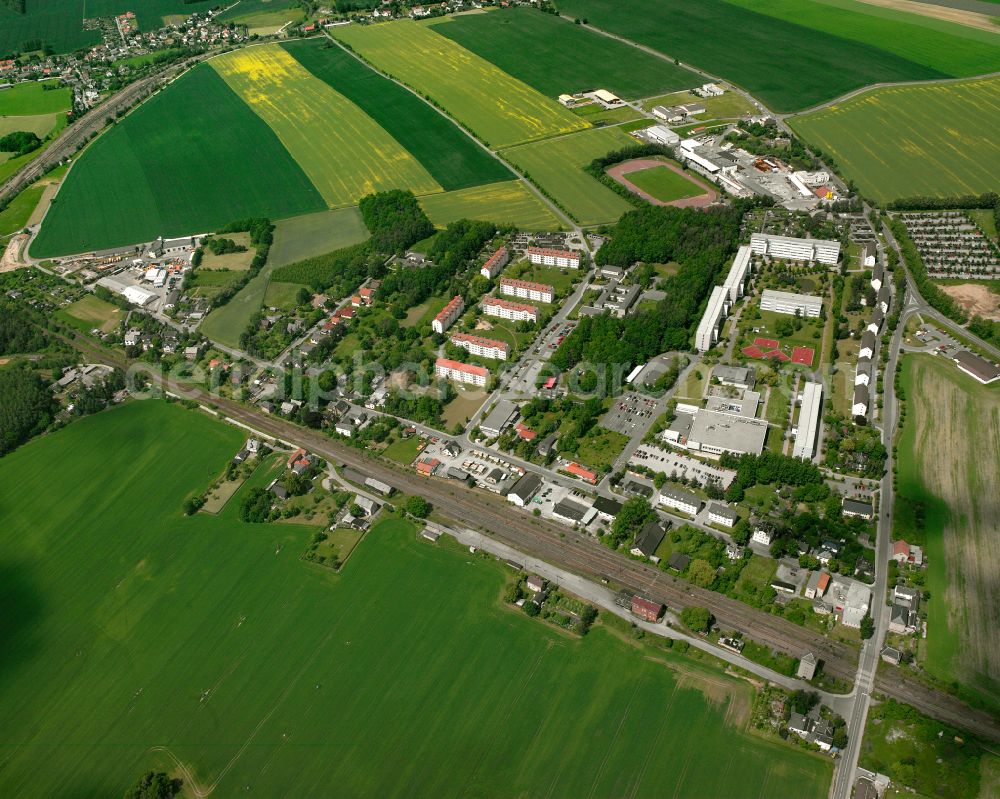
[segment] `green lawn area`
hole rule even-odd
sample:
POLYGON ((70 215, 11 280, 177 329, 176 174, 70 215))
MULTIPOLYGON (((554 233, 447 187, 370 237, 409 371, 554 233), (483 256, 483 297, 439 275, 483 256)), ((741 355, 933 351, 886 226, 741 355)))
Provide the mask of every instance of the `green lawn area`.
POLYGON ((616 457, 623 451, 629 440, 629 436, 595 425, 579 442, 575 457, 584 465, 599 471, 609 471, 616 457))
POLYGON ((455 398, 445 405, 442 414, 442 429, 450 431, 458 423, 464 426, 480 407, 485 400, 487 395, 480 389, 468 389, 456 386, 458 390, 455 398))
POLYGON ((283 219, 275 223, 274 240, 269 252, 268 262, 272 269, 338 250, 365 241, 369 235, 357 207, 347 207, 283 219))
POLYGON ((400 321, 401 326, 406 327, 418 326, 430 323, 433 319, 444 307, 447 303, 448 299, 438 296, 433 296, 423 302, 408 309, 406 317, 400 321))
POLYGON ((509 74, 550 97, 603 87, 627 100, 701 84, 700 78, 689 71, 630 46, 572 24, 572 20, 541 13, 536 9, 520 7, 500 12, 445 17, 429 23, 435 32, 445 36, 496 65, 509 74))
POLYGON ((24 116, 52 114, 69 110, 72 103, 72 90, 68 87, 60 87, 58 80, 50 81, 32 81, 19 83, 10 88, 0 90, 0 116, 24 116))
POLYGON ((572 108, 572 112, 594 124, 601 122, 609 125, 630 122, 641 122, 638 127, 645 127, 651 124, 647 118, 643 117, 632 106, 627 106, 607 109, 597 103, 593 103, 572 108))
POLYGON ((244 524, 236 517, 241 496, 268 476, 257 472, 218 515, 180 513, 183 497, 205 489, 246 435, 197 412, 148 400, 89 417, 0 460, 0 497, 7 512, 0 532, 1 594, 6 614, 4 670, 0 671, 0 713, 8 748, 0 783, 9 794, 68 795, 84 784, 91 795, 118 795, 145 770, 184 767, 188 794, 212 787, 220 795, 311 795, 322 785, 344 796, 533 796, 540 788, 554 796, 662 796, 665 784, 684 796, 760 797, 771 786, 793 784, 805 795, 823 795, 832 776, 830 761, 744 732, 752 687, 693 660, 625 641, 601 626, 581 640, 497 604, 510 570, 444 540, 435 545, 419 539, 411 523, 391 517, 373 526, 339 574, 301 560, 314 529, 295 524, 244 524))
POLYGON ((305 288, 312 293, 308 286, 292 283, 269 282, 265 291, 263 303, 264 306, 278 308, 284 310, 291 310, 297 307, 297 296, 300 289, 305 288))
POLYGON ((45 184, 35 183, 19 193, 4 210, 0 211, 0 246, 6 246, 6 238, 22 230, 25 226, 38 203, 45 188, 45 184))
POLYGON ((740 600, 752 605, 758 605, 756 598, 763 594, 767 594, 770 589, 770 583, 776 576, 777 562, 772 559, 756 555, 752 555, 749 562, 744 566, 735 585, 735 597, 740 600))
POLYGON ((140 55, 119 59, 113 62, 112 66, 117 67, 123 65, 134 67, 139 67, 154 63, 160 58, 168 58, 180 53, 182 51, 177 48, 167 48, 140 55))
POLYGON ((65 119, 65 113, 48 113, 35 115, 19 116, 0 116, 0 138, 14 131, 34 132, 40 139, 44 139, 56 126, 59 122, 60 118, 65 119))
POLYGON ((503 276, 550 285, 554 287, 557 297, 561 298, 571 293, 574 283, 574 277, 578 280, 582 277, 577 270, 563 269, 531 264, 528 260, 523 260, 507 267, 503 272, 503 276))
POLYGON ((705 189, 682 175, 665 166, 659 166, 628 173, 625 178, 651 196, 663 202, 669 202, 680 199, 697 196, 705 193, 705 189))
POLYGON ((876 83, 983 74, 995 69, 998 35, 905 13, 894 12, 847 0, 763 0, 702 0, 696 4, 681 0, 632 0, 626 15, 614 0, 560 0, 557 6, 564 16, 587 18, 591 24, 741 85, 777 112, 807 108, 855 89, 876 83), (718 35, 720 30, 738 32, 738 47, 728 37, 718 35))
POLYGON ((634 145, 636 141, 615 126, 585 131, 550 140, 532 143, 503 151, 502 155, 545 191, 582 224, 594 224, 614 222, 632 206, 628 201, 584 171, 584 167, 596 158, 603 156, 610 152, 634 145))
POLYGON ((241 217, 264 216, 275 219, 324 209, 325 202, 267 125, 230 90, 210 66, 198 65, 101 135, 75 160, 30 251, 34 257, 49 257, 152 240, 160 235, 183 235, 217 228, 241 217), (202 119, 204 124, 189 125, 191 118, 202 119))
POLYGON ((98 328, 105 332, 109 332, 115 328, 124 317, 124 313, 120 308, 93 295, 88 295, 61 309, 57 312, 57 316, 82 331, 87 332, 94 328, 98 328))
POLYGON ((403 465, 409 465, 415 459, 422 448, 424 443, 423 439, 415 435, 408 438, 399 438, 382 451, 382 455, 403 465))
POLYGON ((998 565, 983 555, 994 547, 999 518, 993 498, 1000 468, 1000 393, 995 386, 983 386, 958 371, 951 362, 925 355, 908 355, 902 360, 901 385, 906 407, 906 417, 898 443, 896 504, 894 510, 894 536, 925 547, 926 585, 931 597, 927 605, 928 630, 925 669, 933 676, 995 709, 1000 709, 1000 636, 994 621, 1000 611, 992 586, 997 581, 998 565))
POLYGON ((882 203, 900 197, 977 194, 994 189, 1000 179, 1000 142, 992 133, 1000 123, 1000 77, 956 83, 876 89, 814 113, 790 119, 789 124, 803 138, 833 155, 845 176, 854 180, 864 194, 882 203), (896 143, 893 147, 880 146, 888 139, 896 143))
POLYGON ((688 91, 684 91, 649 99, 641 104, 645 110, 651 111, 654 106, 660 105, 671 106, 683 104, 696 103, 705 107, 707 111, 697 117, 702 120, 725 119, 737 118, 755 111, 754 106, 740 93, 727 88, 722 96, 705 98, 699 97, 688 91))

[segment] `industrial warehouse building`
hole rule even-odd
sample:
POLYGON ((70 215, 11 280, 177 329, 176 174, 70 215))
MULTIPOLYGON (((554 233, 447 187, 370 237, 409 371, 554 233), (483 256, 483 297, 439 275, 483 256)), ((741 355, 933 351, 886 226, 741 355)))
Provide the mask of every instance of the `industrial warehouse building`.
POLYGON ((830 265, 835 265, 839 259, 840 249, 840 242, 831 240, 807 239, 772 235, 760 233, 754 233, 751 237, 751 247, 755 253, 766 255, 775 258, 817 262, 830 265))
POLYGON ((480 424, 480 430, 485 437, 495 438, 500 436, 517 418, 519 414, 517 406, 509 400, 500 400, 480 424))
POLYGON ((819 318, 822 308, 822 298, 810 295, 767 289, 763 289, 760 306, 761 310, 791 315, 799 315, 805 318, 819 318))
POLYGON ((798 426, 792 453, 794 457, 811 460, 815 453, 823 403, 821 383, 807 382, 803 390, 798 426))

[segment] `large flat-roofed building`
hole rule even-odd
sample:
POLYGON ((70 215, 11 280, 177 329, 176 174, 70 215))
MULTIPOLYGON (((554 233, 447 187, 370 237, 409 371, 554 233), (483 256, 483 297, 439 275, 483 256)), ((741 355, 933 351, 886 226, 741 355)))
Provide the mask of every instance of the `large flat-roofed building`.
POLYGON ((524 280, 502 277, 500 281, 500 291, 504 294, 538 302, 552 303, 555 291, 553 286, 524 280))
POLYGON ((491 411, 479 425, 481 432, 488 437, 498 437, 515 421, 519 414, 517 406, 509 400, 500 400, 491 411))
POLYGON ((674 146, 678 144, 680 140, 680 136, 675 132, 665 125, 655 125, 644 130, 645 135, 651 142, 667 146, 674 146))
POLYGON ((732 386, 752 390, 755 384, 755 373, 752 367, 740 366, 732 366, 719 364, 712 368, 711 377, 718 380, 720 384, 732 386))
POLYGON ((726 452, 738 454, 748 453, 759 456, 763 450, 767 432, 767 424, 765 420, 701 409, 694 417, 688 436, 687 446, 690 450, 716 455, 726 452))
POLYGON ((833 265, 838 262, 840 251, 840 241, 796 238, 757 233, 751 235, 751 247, 755 253, 766 255, 775 258, 810 261, 833 265))
POLYGON ((537 265, 554 266, 564 268, 579 268, 581 263, 580 253, 575 251, 544 248, 538 247, 529 247, 526 252, 530 262, 537 265))
POLYGON ((464 301, 461 295, 455 295, 449 302, 436 316, 432 322, 432 328, 435 333, 442 334, 460 317, 464 310, 464 301))
POLYGON ((730 301, 735 302, 742 294, 751 263, 752 249, 744 245, 739 248, 736 256, 725 281, 723 285, 728 291, 730 301))
POLYGON ((480 271, 483 276, 491 280, 497 276, 509 260, 509 252, 505 246, 502 246, 496 250, 484 264, 480 271))
POLYGON ((482 387, 486 386, 489 379, 489 370, 482 367, 442 358, 437 358, 435 365, 435 373, 437 377, 456 381, 462 383, 482 387))
POLYGON ((495 340, 464 333, 456 333, 451 336, 451 342, 457 346, 461 347, 471 354, 491 360, 507 360, 509 352, 509 344, 503 341, 495 340))
POLYGON ((728 307, 728 292, 722 285, 714 288, 696 332, 696 348, 700 353, 711 349, 718 339, 719 327, 728 307))
POLYGON ((803 390, 798 426, 792 453, 793 457, 811 460, 815 453, 817 439, 823 403, 822 394, 822 383, 807 382, 803 390))
POLYGON ((822 307, 822 298, 810 295, 767 289, 763 289, 760 306, 762 310, 791 315, 799 315, 805 318, 819 318, 822 307))
POLYGON ((483 311, 487 315, 515 321, 524 321, 537 322, 538 314, 537 306, 509 301, 493 297, 485 297, 482 302, 483 311))

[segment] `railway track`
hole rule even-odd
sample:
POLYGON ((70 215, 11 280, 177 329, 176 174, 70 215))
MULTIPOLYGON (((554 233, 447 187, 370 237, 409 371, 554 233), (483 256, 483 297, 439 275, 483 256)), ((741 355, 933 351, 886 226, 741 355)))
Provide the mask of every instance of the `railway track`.
MULTIPOLYGON (((470 527, 476 527, 494 538, 522 552, 588 578, 597 577, 645 595, 677 611, 692 605, 708 608, 723 629, 738 631, 767 647, 799 657, 809 651, 823 661, 826 673, 853 681, 859 656, 852 648, 809 631, 782 618, 751 607, 729 597, 679 580, 656 568, 607 549, 600 542, 540 519, 515 511, 496 495, 477 489, 452 489, 447 482, 421 477, 411 471, 387 463, 314 431, 248 408, 233 400, 212 396, 204 390, 154 374, 154 380, 166 391, 198 402, 275 438, 295 442, 331 461, 386 482, 403 493, 423 496, 445 515, 470 527)), ((948 724, 971 731, 995 741, 1000 741, 1000 720, 985 711, 972 708, 954 696, 902 676, 898 670, 880 673, 874 684, 877 690, 948 724)), ((81 336, 68 341, 92 359, 125 369, 129 365, 124 357, 81 336)))

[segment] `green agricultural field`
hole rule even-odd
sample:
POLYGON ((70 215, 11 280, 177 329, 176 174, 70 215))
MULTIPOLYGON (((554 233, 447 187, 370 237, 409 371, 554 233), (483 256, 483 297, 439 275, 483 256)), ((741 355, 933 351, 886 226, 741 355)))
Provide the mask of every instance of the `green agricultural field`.
POLYGON ((0 214, 0 250, 6 246, 6 239, 24 228, 38 203, 45 189, 45 185, 36 183, 21 191, 0 214))
POLYGON ((876 89, 822 110, 788 120, 796 133, 834 157, 843 175, 855 181, 862 193, 880 202, 918 195, 945 196, 993 191, 1000 185, 1000 141, 995 134, 1000 122, 1000 77, 966 82, 876 89))
MULTIPOLYGON (((35 133, 42 140, 57 126, 60 114, 43 114, 23 116, 0 116, 0 137, 5 136, 9 133, 17 131, 26 131, 35 133)), ((32 155, 38 154, 36 150, 32 155)))
POLYGON ((542 93, 554 98, 562 94, 604 88, 626 99, 633 99, 702 84, 703 80, 691 72, 636 48, 572 24, 571 20, 540 12, 534 8, 520 7, 501 12, 444 17, 429 23, 435 32, 450 39, 542 93))
POLYGON ((642 103, 642 107, 647 111, 658 105, 668 106, 692 103, 697 103, 702 105, 706 108, 706 112, 698 117, 706 120, 738 118, 746 114, 752 114, 755 110, 753 104, 741 93, 727 89, 723 95, 715 97, 701 98, 688 91, 677 92, 649 99, 642 103))
POLYGON ((511 572, 491 559, 474 558, 445 539, 434 545, 419 539, 412 524, 390 517, 369 530, 340 574, 301 560, 314 529, 293 524, 245 525, 237 517, 241 496, 268 477, 256 472, 218 514, 181 515, 182 501, 211 483, 246 436, 204 414, 148 400, 92 416, 18 450, 0 461, 0 600, 5 608, 4 667, 0 672, 0 720, 7 737, 0 788, 7 795, 117 795, 150 767, 182 775, 190 795, 330 795, 355 796, 585 796, 766 796, 792 783, 802 795, 824 795, 832 778, 830 760, 745 733, 752 687, 690 659, 624 640, 602 626, 580 640, 498 604, 511 572))
POLYGON ((247 26, 250 33, 265 34, 274 32, 289 22, 299 22, 304 20, 306 16, 305 11, 292 0, 241 0, 216 17, 220 21, 230 21, 247 26))
POLYGON ((898 446, 894 536, 926 548, 926 586, 929 592, 925 669, 941 681, 954 685, 995 709, 1000 709, 1000 632, 995 621, 1000 613, 1000 591, 997 587, 1000 570, 1000 539, 996 534, 1000 521, 995 493, 1000 475, 1000 389, 982 385, 958 371, 952 362, 926 355, 909 355, 903 359, 901 381, 907 412, 898 446))
POLYGON ((668 202, 701 195, 705 193, 705 189, 682 175, 665 166, 659 166, 628 173, 623 177, 653 197, 663 202, 668 202))
POLYGON ((588 127, 587 123, 563 107, 427 26, 408 21, 362 26, 351 25, 334 29, 333 34, 377 67, 432 98, 451 115, 491 147, 498 148, 588 127))
POLYGON ((356 105, 307 70, 285 50, 275 43, 236 50, 213 59, 209 62, 239 97, 268 124, 331 207, 353 205, 366 194, 397 188, 408 188, 419 194, 439 191, 441 187, 410 153, 356 105))
MULTIPOLYGON (((627 14, 622 13, 620 4, 611 0, 559 0, 558 7, 564 15, 588 18, 590 24, 689 63, 746 88, 775 111, 791 111, 809 107, 872 83, 927 79, 970 74, 964 71, 946 72, 888 51, 878 44, 851 40, 845 11, 810 0, 797 4, 827 14, 841 29, 840 36, 777 18, 722 0, 631 0, 627 14)), ((981 47, 976 41, 939 32, 937 42, 940 52, 981 47)), ((904 39, 912 33, 911 28, 885 19, 882 29, 882 44, 896 38, 904 39)), ((956 55, 955 71, 963 61, 956 55)))
POLYGON ((210 66, 199 65, 112 127, 77 158, 51 208, 31 251, 34 257, 48 257, 149 241, 160 235, 180 235, 209 230, 246 216, 261 215, 276 219, 324 209, 326 203, 271 130, 228 87, 210 66))
POLYGON ((59 87, 58 81, 31 81, 17 84, 8 89, 0 90, 0 116, 24 116, 59 113, 70 109, 72 102, 72 90, 67 87, 59 87))
POLYGON ((420 197, 420 204, 435 226, 443 227, 452 222, 464 218, 514 225, 527 230, 542 231, 560 230, 562 226, 559 219, 544 202, 520 181, 510 181, 420 197))
POLYGON ((365 241, 370 236, 359 211, 355 206, 284 219, 277 222, 272 245, 269 252, 268 267, 272 269, 344 248, 365 241))
POLYGON ((446 191, 502 181, 509 181, 514 177, 511 171, 437 110, 408 90, 379 74, 342 48, 320 39, 312 39, 283 45, 306 69, 357 105, 424 166, 437 183, 446 191))
POLYGON ((614 127, 595 129, 548 141, 538 142, 504 151, 503 155, 568 211, 580 224, 589 225, 614 222, 631 207, 630 203, 582 169, 592 161, 612 151, 636 144, 636 140, 614 127))
POLYGON ((277 282, 271 281, 267 286, 264 297, 264 306, 273 307, 285 310, 291 310, 298 305, 297 298, 299 290, 303 288, 312 293, 311 289, 303 284, 277 282))

